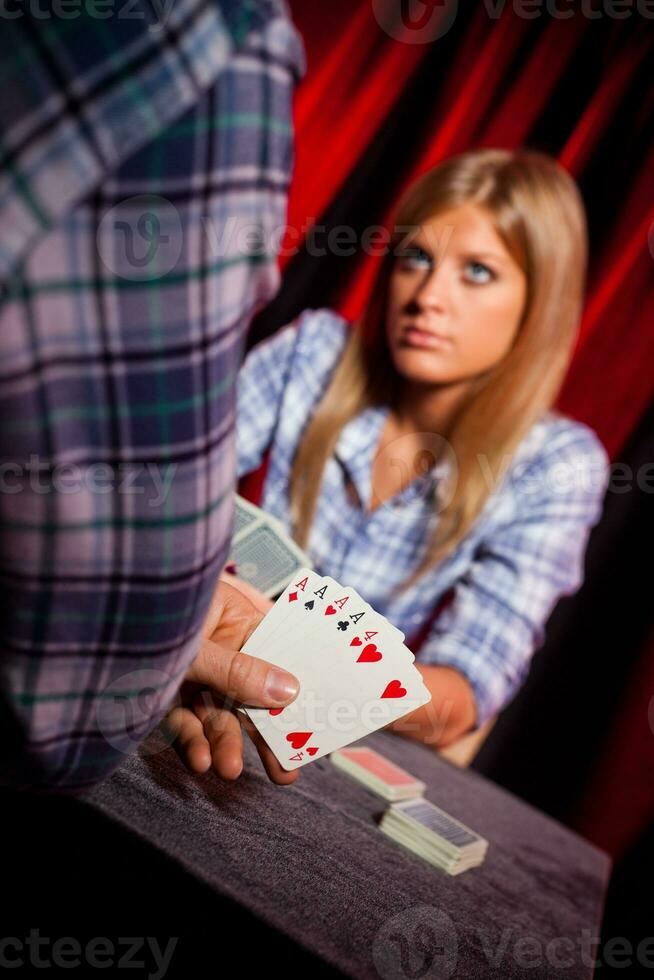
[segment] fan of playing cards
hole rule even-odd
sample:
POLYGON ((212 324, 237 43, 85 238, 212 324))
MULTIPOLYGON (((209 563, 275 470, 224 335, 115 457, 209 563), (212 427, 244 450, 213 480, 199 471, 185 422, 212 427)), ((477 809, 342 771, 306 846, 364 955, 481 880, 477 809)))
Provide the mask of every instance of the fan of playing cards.
POLYGON ((431 695, 414 664, 414 655, 403 643, 404 635, 360 597, 353 588, 342 586, 333 579, 303 567, 298 572, 242 648, 245 653, 262 658, 294 674, 300 682, 300 691, 295 701, 281 709, 243 708, 285 770, 293 770, 386 726, 430 701, 431 695))

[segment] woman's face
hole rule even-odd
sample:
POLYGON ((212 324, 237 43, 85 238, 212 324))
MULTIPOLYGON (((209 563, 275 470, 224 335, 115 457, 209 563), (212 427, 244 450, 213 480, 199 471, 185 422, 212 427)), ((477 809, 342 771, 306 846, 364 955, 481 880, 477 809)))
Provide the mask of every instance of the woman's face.
POLYGON ((392 358, 399 373, 408 380, 435 384, 471 380, 495 366, 509 351, 521 320, 526 296, 526 277, 509 253, 493 227, 487 212, 471 203, 447 210, 422 223, 418 231, 401 250, 405 255, 396 257, 389 287, 386 330, 392 358))

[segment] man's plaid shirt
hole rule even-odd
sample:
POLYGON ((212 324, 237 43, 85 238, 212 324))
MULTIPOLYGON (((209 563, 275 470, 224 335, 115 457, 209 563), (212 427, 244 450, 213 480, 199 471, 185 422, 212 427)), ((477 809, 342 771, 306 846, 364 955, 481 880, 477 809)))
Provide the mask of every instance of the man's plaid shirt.
POLYGON ((103 778, 160 721, 197 649, 202 625, 230 544, 235 481, 235 384, 249 320, 278 290, 275 229, 283 228, 293 159, 292 95, 305 70, 304 48, 283 0, 178 0, 166 6, 137 0, 126 9, 86 3, 69 19, 56 7, 17 4, 0 31, 0 564, 2 598, 0 673, 0 781, 13 786, 79 791, 103 778))

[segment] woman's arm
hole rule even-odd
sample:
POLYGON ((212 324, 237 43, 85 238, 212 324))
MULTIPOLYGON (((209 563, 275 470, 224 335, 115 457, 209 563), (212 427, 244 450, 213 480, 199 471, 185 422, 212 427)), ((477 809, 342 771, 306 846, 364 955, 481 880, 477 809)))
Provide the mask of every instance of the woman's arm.
POLYGON ((574 594, 583 581, 585 552, 589 532, 601 516, 603 498, 610 473, 608 457, 595 435, 590 436, 587 429, 566 430, 549 439, 543 455, 512 481, 516 507, 511 518, 493 529, 475 548, 471 561, 454 586, 453 599, 437 617, 420 649, 420 662, 415 664, 432 694, 432 701, 390 727, 404 735, 442 748, 495 715, 514 697, 527 675, 532 655, 544 642, 546 623, 560 596, 574 594))

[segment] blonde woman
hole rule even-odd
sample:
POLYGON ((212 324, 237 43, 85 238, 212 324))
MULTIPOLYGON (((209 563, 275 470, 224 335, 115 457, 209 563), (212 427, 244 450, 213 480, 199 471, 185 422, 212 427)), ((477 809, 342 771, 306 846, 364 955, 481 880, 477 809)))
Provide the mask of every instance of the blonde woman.
MULTIPOLYGON (((368 307, 352 325, 331 309, 310 309, 248 353, 241 370, 238 387, 237 436, 239 477, 257 468, 270 447, 270 461, 261 502, 306 550, 315 569, 353 587, 411 639, 422 634, 415 662, 432 694, 432 702, 390 727, 407 736, 443 747, 490 719, 516 694, 544 637, 544 626, 559 597, 574 593, 581 584, 588 532, 600 517, 610 468, 606 452, 593 430, 552 410, 571 358, 581 316, 587 256, 586 217, 575 181, 551 158, 538 152, 485 149, 450 158, 421 177, 406 192, 397 209, 391 243, 381 263, 368 307)), ((271 603, 244 587, 264 611, 271 603)))

